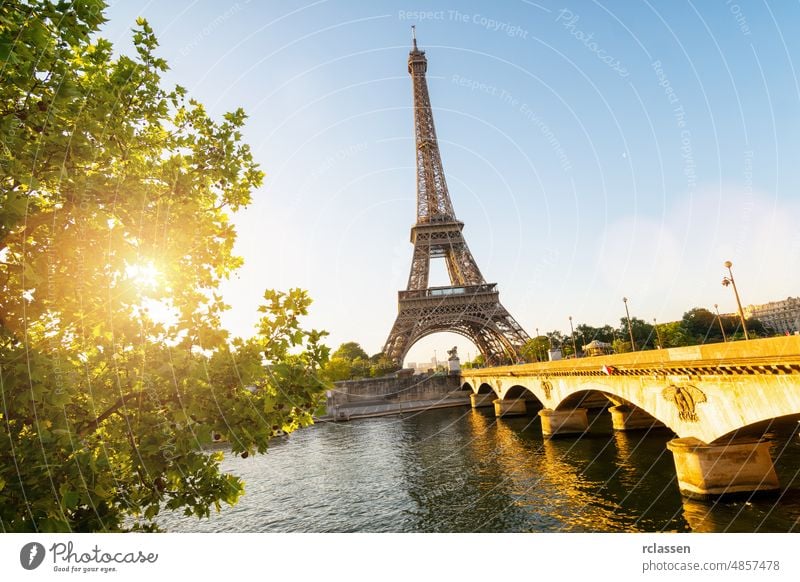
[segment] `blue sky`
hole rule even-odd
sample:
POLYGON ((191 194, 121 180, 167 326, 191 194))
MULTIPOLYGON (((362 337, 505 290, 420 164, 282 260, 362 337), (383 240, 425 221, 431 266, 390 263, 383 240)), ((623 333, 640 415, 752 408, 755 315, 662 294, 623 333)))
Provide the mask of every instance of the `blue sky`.
MULTIPOLYGON (((722 312, 735 310, 732 291, 721 286, 724 260, 731 260, 744 304, 800 295, 800 80, 800 4, 793 2, 502 2, 245 2, 148 2, 129 0, 111 5, 103 34, 125 52, 136 16, 147 17, 161 41, 160 53, 172 67, 165 81, 183 85, 216 116, 241 105, 249 115, 245 136, 267 176, 252 205, 235 216, 245 266, 223 289, 233 307, 225 322, 235 334, 250 335, 264 288, 306 287, 314 299, 309 324, 331 331, 331 345, 357 340, 370 354, 380 350, 396 315, 396 295, 406 285, 412 248, 408 235, 415 218, 414 150, 411 87, 406 65, 412 23, 429 60, 428 80, 443 160, 456 215, 467 224, 463 233, 487 280, 498 283, 502 301, 527 331, 569 330, 568 316, 593 325, 616 324, 624 314, 623 295, 628 297, 632 315, 662 321, 678 320, 689 307, 719 305, 722 312)), ((463 356, 476 349, 457 335, 439 334, 418 342, 406 360, 418 362, 457 344, 463 356)), ((445 283, 445 266, 433 264, 432 282, 445 283)))

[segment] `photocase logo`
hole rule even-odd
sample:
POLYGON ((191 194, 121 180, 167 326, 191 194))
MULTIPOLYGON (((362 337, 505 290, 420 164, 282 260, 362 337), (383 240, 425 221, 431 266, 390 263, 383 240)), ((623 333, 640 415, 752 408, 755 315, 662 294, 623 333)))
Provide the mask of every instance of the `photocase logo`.
POLYGON ((33 570, 40 566, 45 557, 45 549, 43 545, 37 542, 30 542, 23 546, 20 552, 20 562, 23 568, 27 570, 33 570))

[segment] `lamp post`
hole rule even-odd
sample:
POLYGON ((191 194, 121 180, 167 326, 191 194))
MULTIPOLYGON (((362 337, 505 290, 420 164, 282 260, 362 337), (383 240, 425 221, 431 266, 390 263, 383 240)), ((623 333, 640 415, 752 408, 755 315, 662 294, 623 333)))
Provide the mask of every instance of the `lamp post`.
POLYGON ((627 302, 628 301, 627 297, 623 297, 623 301, 625 305, 626 314, 629 334, 630 338, 632 351, 636 351, 636 347, 634 339, 630 317, 627 302))
POLYGON ((727 342, 727 340, 723 324, 721 320, 721 319, 718 308, 718 304, 714 304, 715 309, 720 328, 724 342, 727 342))
POLYGON ((571 335, 574 353, 574 357, 577 358, 578 354, 576 345, 575 336, 574 330, 572 322, 572 316, 569 316, 570 325, 571 331, 571 335))
POLYGON ((663 349, 663 345, 659 331, 658 325, 655 317, 653 320, 656 333, 658 342, 658 347, 659 349, 663 349))
POLYGON ((538 361, 542 361, 542 356, 538 340, 539 335, 539 331, 538 327, 535 328, 536 334, 536 339, 535 337, 536 345, 536 356, 538 361))
POLYGON ((722 285, 725 286, 731 285, 733 288, 737 304, 739 316, 740 318, 745 338, 745 340, 750 340, 746 326, 745 319, 738 292, 731 269, 732 265, 732 261, 725 261, 724 266, 728 269, 729 275, 728 277, 723 277, 722 285))

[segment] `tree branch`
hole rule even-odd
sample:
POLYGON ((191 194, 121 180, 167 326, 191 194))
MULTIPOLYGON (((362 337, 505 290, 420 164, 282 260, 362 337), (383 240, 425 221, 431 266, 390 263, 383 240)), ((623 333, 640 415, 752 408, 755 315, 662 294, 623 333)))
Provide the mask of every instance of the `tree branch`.
POLYGON ((97 430, 102 422, 118 411, 125 403, 127 399, 136 397, 138 393, 133 393, 121 396, 121 397, 105 411, 92 421, 90 421, 84 426, 79 427, 77 431, 81 435, 89 429, 93 432, 97 430))

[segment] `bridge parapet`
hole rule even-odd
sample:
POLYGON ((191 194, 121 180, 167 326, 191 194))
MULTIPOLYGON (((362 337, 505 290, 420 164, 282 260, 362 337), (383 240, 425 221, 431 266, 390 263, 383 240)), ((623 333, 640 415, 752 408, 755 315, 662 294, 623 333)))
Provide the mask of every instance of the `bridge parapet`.
POLYGON ((603 366, 610 367, 615 375, 677 374, 682 375, 739 375, 800 373, 800 336, 784 336, 784 337, 712 344, 589 357, 509 366, 462 370, 462 377, 466 380, 490 376, 546 375, 551 376, 604 376, 603 366))

